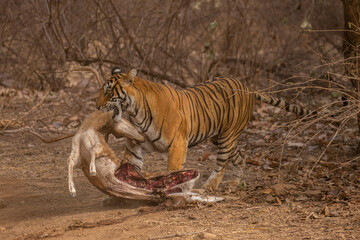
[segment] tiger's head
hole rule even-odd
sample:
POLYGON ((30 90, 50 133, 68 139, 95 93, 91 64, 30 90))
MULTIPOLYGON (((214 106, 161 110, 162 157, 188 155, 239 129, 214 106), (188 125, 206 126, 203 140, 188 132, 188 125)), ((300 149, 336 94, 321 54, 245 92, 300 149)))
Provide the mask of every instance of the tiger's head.
POLYGON ((100 94, 98 99, 96 103, 96 108, 105 111, 113 111, 113 117, 115 121, 120 121, 122 114, 122 112, 126 110, 129 104, 128 92, 128 88, 131 87, 133 81, 137 73, 136 69, 132 69, 126 74, 122 72, 120 68, 116 67, 112 69, 111 77, 105 82, 103 86, 100 90, 100 94))

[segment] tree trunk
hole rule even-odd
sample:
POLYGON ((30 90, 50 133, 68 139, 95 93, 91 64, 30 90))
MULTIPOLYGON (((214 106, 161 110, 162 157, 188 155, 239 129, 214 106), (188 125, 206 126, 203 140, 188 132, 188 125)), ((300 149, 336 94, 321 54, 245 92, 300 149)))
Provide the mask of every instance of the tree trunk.
MULTIPOLYGON (((345 75, 349 77, 353 86, 354 90, 358 93, 360 92, 360 33, 360 0, 343 0, 344 16, 344 30, 345 28, 343 39, 343 51, 345 62, 345 75)), ((360 112, 357 116, 358 129, 360 134, 360 112)), ((360 143, 358 143, 357 151, 360 152, 360 143)))

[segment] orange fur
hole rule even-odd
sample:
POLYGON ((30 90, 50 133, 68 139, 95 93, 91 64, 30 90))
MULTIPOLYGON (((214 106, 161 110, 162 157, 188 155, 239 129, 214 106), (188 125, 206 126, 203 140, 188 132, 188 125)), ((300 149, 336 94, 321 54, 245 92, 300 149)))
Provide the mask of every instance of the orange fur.
MULTIPOLYGON (((132 69, 126 74, 115 68, 110 79, 104 84, 97 101, 97 108, 107 111, 116 109, 120 120, 122 112, 128 114, 130 122, 141 131, 156 150, 169 153, 168 170, 177 170, 183 168, 186 157, 188 147, 195 145, 209 137, 218 146, 217 161, 217 166, 205 184, 206 188, 216 189, 224 174, 225 167, 231 162, 236 165, 244 160, 237 148, 237 142, 242 131, 252 116, 253 107, 255 98, 299 115, 306 114, 310 112, 277 98, 256 92, 250 91, 239 79, 220 77, 185 89, 177 90, 169 86, 152 82, 136 77, 136 70, 132 69)), ((128 161, 135 163, 141 170, 143 159, 143 155, 139 146, 128 144, 126 156, 128 161)))

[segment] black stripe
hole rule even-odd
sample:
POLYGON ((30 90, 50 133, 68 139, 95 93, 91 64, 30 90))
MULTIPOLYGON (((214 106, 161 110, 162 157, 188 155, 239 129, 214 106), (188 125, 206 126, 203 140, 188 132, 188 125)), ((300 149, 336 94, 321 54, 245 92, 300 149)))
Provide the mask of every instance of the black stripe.
POLYGON ((189 140, 188 141, 189 146, 192 146, 193 142, 192 143, 194 135, 190 134, 191 136, 189 140))
POLYGON ((274 99, 272 98, 270 98, 270 100, 269 104, 273 105, 274 99))
POLYGON ((229 157, 229 159, 232 159, 233 161, 240 155, 242 155, 238 152, 240 151, 235 151, 237 150, 233 151, 233 152, 229 157))
POLYGON ((168 147, 169 148, 170 148, 174 140, 176 135, 175 134, 168 147))
POLYGON ((150 82, 151 81, 146 80, 142 81, 143 85, 144 83, 152 90, 153 90, 152 85, 154 85, 150 82))
POLYGON ((114 92, 114 88, 115 90, 117 86, 118 85, 120 84, 116 81, 114 85, 112 86, 111 91, 112 92, 114 92))
POLYGON ((285 110, 288 111, 289 111, 289 107, 290 107, 288 102, 285 102, 285 110))
POLYGON ((213 98, 215 97, 213 96, 216 96, 216 94, 209 86, 205 85, 204 87, 208 89, 212 94, 208 94, 208 95, 211 99, 218 109, 218 110, 217 112, 215 108, 215 112, 216 114, 217 120, 219 119, 219 115, 221 111, 221 108, 219 104, 218 105, 218 100, 213 98))
POLYGON ((194 118, 193 114, 195 110, 194 104, 192 98, 190 97, 188 92, 184 91, 184 93, 187 99, 189 104, 190 114, 191 119, 190 120, 190 130, 192 133, 193 129, 193 123, 195 123, 195 116, 194 118))
MULTIPOLYGON (((198 138, 200 136, 199 134, 201 130, 201 125, 202 123, 201 118, 199 112, 199 107, 204 114, 204 110, 202 105, 196 93, 189 89, 188 91, 192 93, 193 94, 189 96, 193 97, 190 99, 194 99, 196 104, 195 104, 197 108, 196 107, 196 111, 194 107, 194 109, 197 117, 197 122, 195 122, 197 127, 197 129, 195 137, 195 142, 197 142, 199 141, 198 138)), ((203 113, 202 116, 204 115, 203 113)))
POLYGON ((146 114, 146 110, 144 108, 145 114, 144 112, 144 117, 138 124, 139 126, 143 125, 143 124, 147 118, 146 114))
POLYGON ((140 160, 144 160, 143 159, 133 152, 131 151, 126 147, 126 150, 134 156, 136 156, 134 157, 140 160))
POLYGON ((300 108, 300 112, 299 115, 303 115, 304 113, 304 109, 302 108, 300 108))
MULTIPOLYGON (((181 117, 181 121, 179 127, 178 126, 178 131, 176 132, 180 132, 181 127, 183 123, 183 117, 181 117)), ((169 145, 169 149, 170 148, 176 136, 176 134, 175 134, 169 145)))
MULTIPOLYGON (((244 90, 242 86, 237 86, 237 85, 234 79, 232 78, 227 78, 229 79, 224 79, 226 80, 222 82, 226 83, 229 87, 231 89, 227 90, 232 92, 232 95, 228 97, 231 97, 233 101, 233 105, 236 106, 235 100, 235 96, 236 92, 235 89, 240 91, 243 90, 244 90), (235 88, 234 90, 234 86, 232 86, 229 80, 233 81, 233 83, 235 84, 235 88), (238 88, 240 89, 237 89, 238 88)), ((228 100, 229 102, 229 99, 228 100)))
MULTIPOLYGON (((202 110, 205 112, 206 116, 203 117, 206 117, 208 121, 210 126, 209 126, 207 134, 210 134, 212 131, 214 126, 212 125, 214 125, 212 120, 213 120, 209 114, 208 111, 210 110, 209 107, 209 103, 208 105, 205 97, 205 96, 203 92, 203 89, 197 88, 199 89, 196 89, 198 93, 199 91, 201 98, 202 96, 203 102, 205 106, 203 107, 207 108, 202 110)), ((212 105, 211 106, 212 108, 212 105)))
POLYGON ((143 132, 147 132, 153 120, 152 111, 151 113, 151 108, 149 107, 147 101, 146 103, 146 110, 147 110, 149 111, 145 111, 145 118, 147 118, 147 120, 148 120, 143 129, 143 132), (146 113, 148 113, 149 117, 148 118, 146 113))
POLYGON ((166 87, 171 95, 173 100, 174 102, 175 100, 175 96, 173 95, 173 91, 174 89, 166 85, 163 86, 166 87))
POLYGON ((233 148, 231 148, 223 152, 222 150, 224 149, 219 150, 217 153, 218 154, 228 154, 232 152, 233 150, 233 148))
POLYGON ((223 163, 227 161, 227 159, 223 159, 217 158, 216 161, 218 162, 222 162, 223 163))
MULTIPOLYGON (((225 104, 221 105, 222 109, 221 108, 222 112, 220 111, 219 122, 218 124, 222 126, 220 127, 219 132, 222 132, 222 128, 224 127, 223 121, 224 123, 225 111, 225 105, 223 105, 225 104)), ((226 100, 226 98, 222 90, 221 86, 218 86, 217 82, 212 85, 216 88, 217 92, 219 92, 223 98, 226 104, 225 98, 226 100)))
POLYGON ((281 99, 277 99, 277 101, 274 105, 273 103, 273 106, 277 106, 281 103, 281 99))
POLYGON ((118 97, 119 99, 120 97, 120 95, 117 88, 115 88, 115 91, 118 97))
POLYGON ((159 131, 159 136, 152 141, 153 143, 161 139, 162 134, 162 130, 164 122, 164 117, 159 131))
MULTIPOLYGON (((226 89, 224 85, 225 90, 224 91, 226 95, 226 98, 224 99, 227 107, 227 121, 228 123, 232 123, 234 116, 233 112, 231 108, 231 105, 229 100, 230 96, 229 97, 228 93, 230 90, 226 90, 226 89), (232 114, 232 118, 230 119, 231 114, 232 114)), ((228 81, 223 81, 223 83, 226 83, 229 87, 231 89, 231 86, 230 86, 228 81)))
POLYGON ((216 88, 217 92, 221 94, 224 100, 225 98, 226 100, 226 96, 224 94, 223 90, 223 86, 220 85, 220 87, 218 83, 214 83, 213 86, 216 88))

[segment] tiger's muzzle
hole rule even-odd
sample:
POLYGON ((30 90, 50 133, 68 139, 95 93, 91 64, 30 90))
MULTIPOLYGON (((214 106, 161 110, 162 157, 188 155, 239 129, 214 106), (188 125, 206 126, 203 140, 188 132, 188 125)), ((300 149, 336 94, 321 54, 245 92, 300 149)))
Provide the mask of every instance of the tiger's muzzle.
POLYGON ((112 103, 107 103, 106 105, 98 107, 99 110, 106 112, 113 112, 112 118, 114 119, 117 118, 121 118, 121 111, 117 105, 118 105, 120 104, 112 103))

